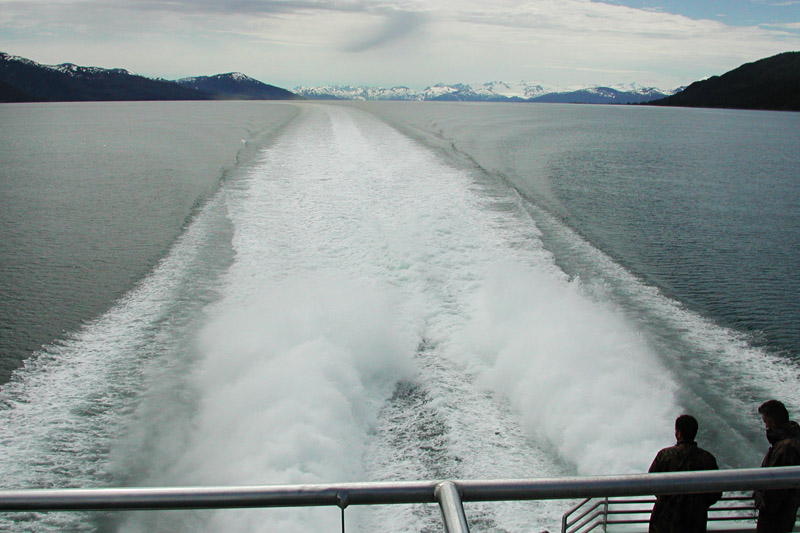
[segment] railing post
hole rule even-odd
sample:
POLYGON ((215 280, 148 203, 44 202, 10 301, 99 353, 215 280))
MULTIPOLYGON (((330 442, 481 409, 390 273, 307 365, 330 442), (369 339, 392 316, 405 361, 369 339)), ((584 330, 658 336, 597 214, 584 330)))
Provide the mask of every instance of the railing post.
POLYGON ((336 496, 338 506, 341 510, 341 523, 342 533, 346 533, 345 526, 345 509, 349 504, 349 496, 347 492, 338 492, 336 496))
POLYGON ((446 533, 469 533, 469 529, 462 502, 460 495, 455 484, 449 481, 438 484, 435 489, 434 494, 435 498, 439 504, 442 514, 446 533))

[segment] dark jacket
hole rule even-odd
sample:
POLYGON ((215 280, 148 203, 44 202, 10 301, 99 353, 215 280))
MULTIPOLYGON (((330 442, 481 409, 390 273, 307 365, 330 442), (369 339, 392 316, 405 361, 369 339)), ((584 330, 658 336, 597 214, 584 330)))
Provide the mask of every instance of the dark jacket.
MULTIPOLYGON (((701 533, 706 531, 708 507, 720 499, 722 494, 718 493, 657 495, 657 499, 652 511, 648 530, 652 533, 701 533)), ((718 469, 715 457, 704 449, 698 447, 695 442, 680 442, 676 445, 659 451, 649 470, 650 473, 704 470, 714 470, 718 469)))
MULTIPOLYGON (((800 505, 800 489, 776 489, 772 490, 756 491, 754 495, 756 506, 759 512, 757 532, 770 533, 789 532, 793 528, 800 505)), ((800 466, 800 427, 796 422, 791 421, 781 428, 767 432, 771 445, 762 463, 761 467, 800 466)))

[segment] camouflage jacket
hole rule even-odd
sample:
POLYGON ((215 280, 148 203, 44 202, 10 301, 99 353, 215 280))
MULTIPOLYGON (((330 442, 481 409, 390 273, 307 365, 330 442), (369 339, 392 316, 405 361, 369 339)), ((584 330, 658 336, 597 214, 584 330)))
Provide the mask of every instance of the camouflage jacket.
MULTIPOLYGON (((721 498, 721 493, 690 494, 658 495, 651 515, 649 529, 651 533, 685 533, 706 532, 707 511, 710 506, 721 498)), ((698 470, 718 470, 716 460, 712 454, 701 448, 694 442, 680 442, 676 445, 659 451, 649 470, 650 473, 691 471, 698 470)))

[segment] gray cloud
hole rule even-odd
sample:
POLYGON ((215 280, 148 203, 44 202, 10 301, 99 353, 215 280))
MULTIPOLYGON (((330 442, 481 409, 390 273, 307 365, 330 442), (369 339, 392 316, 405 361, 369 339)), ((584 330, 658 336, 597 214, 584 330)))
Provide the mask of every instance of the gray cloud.
POLYGON ((383 24, 373 34, 360 38, 346 46, 345 50, 349 52, 361 52, 376 48, 387 46, 393 43, 404 39, 412 35, 420 30, 426 22, 426 18, 423 14, 416 12, 402 11, 385 12, 383 24))
MULTIPOLYGON (((370 3, 365 0, 220 0, 146 0, 131 4, 124 0, 115 1, 119 7, 124 7, 147 11, 157 11, 187 13, 255 14, 266 15, 291 13, 311 10, 320 11, 343 12, 364 12, 370 10, 370 3)), ((97 4, 114 5, 108 0, 97 0, 97 4)))
MULTIPOLYGON (((414 84, 421 86, 434 80, 529 79, 554 75, 546 82, 556 84, 643 82, 664 87, 678 85, 754 58, 797 47, 800 31, 797 19, 788 18, 755 27, 733 27, 719 22, 646 11, 593 0, 324 0, 0 0, 0 35, 5 51, 50 64, 69 61, 79 64, 127 68, 144 74, 172 78, 218 71, 240 70, 260 79, 292 85, 333 83, 414 84), (615 70, 645 70, 650 79, 630 75, 621 81, 619 73, 588 77, 585 66, 598 68, 598 74, 615 70)), ((800 0, 758 0, 766 3, 793 4, 800 0)))
POLYGON ((132 36, 157 33, 163 29, 164 16, 177 16, 185 23, 184 27, 192 27, 212 29, 225 24, 224 16, 243 16, 254 21, 295 14, 323 15, 327 13, 336 14, 386 14, 387 4, 373 0, 140 0, 133 2, 129 0, 54 0, 44 3, 21 0, 0 0, 0 32, 10 29, 26 28, 42 35, 46 32, 63 35, 71 33, 82 35, 125 35, 132 36))

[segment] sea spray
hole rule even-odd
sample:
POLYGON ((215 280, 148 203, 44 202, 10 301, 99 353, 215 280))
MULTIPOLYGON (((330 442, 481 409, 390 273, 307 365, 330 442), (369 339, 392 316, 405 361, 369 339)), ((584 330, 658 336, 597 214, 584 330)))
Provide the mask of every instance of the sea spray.
POLYGON ((507 397, 520 414, 522 426, 535 439, 548 441, 554 451, 576 466, 578 473, 588 475, 646 471, 654 452, 672 440, 672 422, 679 412, 673 378, 638 334, 608 306, 590 300, 581 292, 578 280, 569 283, 533 268, 514 263, 498 264, 474 297, 472 318, 456 345, 460 353, 473 353, 481 360, 483 379, 492 389, 507 397))
MULTIPOLYGON (((203 361, 192 378, 201 393, 189 443, 170 468, 153 478, 160 485, 237 485, 338 482, 363 479, 362 461, 369 430, 374 426, 379 406, 391 395, 396 381, 413 376, 410 358, 419 339, 400 322, 392 289, 367 280, 354 280, 338 272, 326 271, 293 275, 267 286, 244 301, 223 301, 214 308, 209 325, 201 333, 198 345, 203 361)), ((282 531, 330 528, 330 514, 309 513, 306 509, 267 512, 214 513, 203 526, 208 530, 273 531, 279 524, 282 531)))
MULTIPOLYGON (((114 485, 278 483, 288 480, 372 480, 564 476, 569 474, 644 470, 657 449, 670 443, 673 416, 685 409, 701 416, 701 438, 723 454, 742 448, 749 457, 764 449, 763 433, 753 437, 741 428, 756 427, 753 407, 766 393, 788 398, 796 388, 796 368, 752 348, 746 337, 733 335, 637 278, 581 236, 516 193, 502 175, 472 167, 467 156, 451 166, 430 150, 362 112, 343 107, 306 105, 275 144, 226 181, 212 208, 218 239, 203 231, 173 253, 167 269, 158 268, 130 301, 87 328, 88 334, 48 350, 59 363, 30 364, 0 396, 8 402, 2 441, 15 453, 5 477, 24 486, 30 478, 87 484, 113 472, 114 485), (109 409, 104 384, 121 389, 121 409, 109 409), (106 464, 109 445, 113 470, 106 464)), ((110 531, 337 530, 338 508, 285 510, 122 513, 110 531)), ((476 531, 538 531, 554 527, 567 503, 469 505, 468 515, 476 531)), ((387 506, 374 510, 347 509, 348 530, 420 531, 441 524, 435 507, 387 506)), ((547 151, 519 152, 514 142, 528 138, 482 122, 470 127, 487 149, 526 175, 547 168, 547 151)), ((49 514, 51 529, 91 529, 95 519, 49 514)), ((499 115, 499 107, 452 107, 470 121, 469 109, 499 115)), ((546 136, 570 151, 575 144, 546 127, 546 136)), ((563 156, 564 180, 584 170, 563 156)), ((543 124, 516 116, 524 108, 508 107, 515 124, 543 124)), ((441 107, 424 106, 406 111, 427 116, 441 107)), ((195 235, 200 215, 187 224, 185 235, 195 235)), ((557 125, 570 115, 589 112, 558 110, 557 125)), ((757 466, 734 456, 733 466, 757 466)), ((47 529, 42 520, 28 528, 47 529)))

